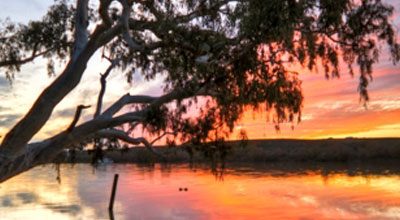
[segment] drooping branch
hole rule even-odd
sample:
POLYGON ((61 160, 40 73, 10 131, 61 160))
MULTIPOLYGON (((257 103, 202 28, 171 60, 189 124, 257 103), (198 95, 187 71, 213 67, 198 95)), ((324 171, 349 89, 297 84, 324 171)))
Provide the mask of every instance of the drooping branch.
POLYGON ((80 117, 82 110, 85 109, 89 108, 92 106, 79 105, 76 110, 74 118, 70 125, 67 129, 67 132, 71 132, 75 127, 80 117))
POLYGON ((119 139, 125 142, 135 145, 143 144, 149 151, 158 156, 165 159, 165 156, 153 148, 153 142, 151 143, 146 139, 142 137, 137 138, 133 138, 131 137, 123 131, 114 129, 109 129, 105 130, 102 130, 95 133, 95 136, 101 138, 114 138, 119 139))
POLYGON ((157 137, 150 142, 151 145, 155 145, 153 144, 158 141, 167 135, 175 135, 178 133, 174 132, 163 132, 163 134, 157 137))
POLYGON ((20 59, 14 60, 8 60, 0 61, 0 67, 14 65, 20 65, 31 62, 32 61, 35 59, 48 53, 52 50, 54 49, 52 48, 39 52, 35 49, 33 50, 31 55, 28 57, 20 59))

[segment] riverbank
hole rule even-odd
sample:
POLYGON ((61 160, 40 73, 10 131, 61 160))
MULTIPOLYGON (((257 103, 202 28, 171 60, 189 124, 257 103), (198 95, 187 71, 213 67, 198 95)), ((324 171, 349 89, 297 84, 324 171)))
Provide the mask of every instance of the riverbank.
MULTIPOLYGON (((378 159, 400 159, 400 138, 379 138, 369 139, 347 138, 345 139, 298 140, 292 139, 256 140, 248 140, 245 146, 239 141, 228 141, 227 144, 230 148, 225 159, 226 162, 260 162, 283 161, 314 161, 318 162, 333 161, 352 161, 378 159)), ((117 150, 104 152, 106 157, 117 163, 149 163, 166 162, 161 159, 143 147, 135 147, 122 151, 117 150)), ((195 152, 191 158, 186 148, 170 147, 164 147, 160 146, 154 148, 165 156, 167 162, 175 163, 186 162, 204 162, 208 160, 201 152, 195 152)), ((91 154, 86 151, 76 153, 74 162, 83 163, 91 162, 91 154)), ((71 162, 65 155, 57 159, 58 161, 65 162, 71 162)))

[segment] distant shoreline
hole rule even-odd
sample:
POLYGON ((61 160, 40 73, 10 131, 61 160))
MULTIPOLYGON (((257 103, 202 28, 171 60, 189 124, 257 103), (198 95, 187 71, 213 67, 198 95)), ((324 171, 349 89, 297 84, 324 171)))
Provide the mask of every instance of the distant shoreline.
MULTIPOLYGON (((246 145, 242 146, 240 141, 227 141, 226 144, 231 147, 225 159, 226 162, 272 162, 277 161, 281 162, 288 161, 330 162, 358 161, 376 159, 389 159, 400 160, 400 138, 347 138, 345 139, 324 139, 314 140, 282 139, 248 140, 246 145)), ((154 148, 166 157, 166 162, 143 147, 136 147, 128 149, 124 152, 120 150, 109 151, 105 151, 105 157, 116 163, 154 163, 163 162, 174 163, 197 162, 205 162, 210 159, 205 157, 201 152, 195 152, 191 160, 188 152, 185 148, 173 147, 165 147, 159 146, 154 148)), ((80 163, 91 163, 91 154, 86 151, 76 152, 75 161, 72 161, 64 155, 57 158, 56 162, 67 163, 73 162, 80 163)))

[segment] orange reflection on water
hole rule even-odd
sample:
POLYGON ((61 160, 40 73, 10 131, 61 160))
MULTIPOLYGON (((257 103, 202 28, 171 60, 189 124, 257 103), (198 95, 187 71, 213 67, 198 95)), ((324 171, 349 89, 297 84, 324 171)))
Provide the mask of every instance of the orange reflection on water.
POLYGON ((161 166, 149 167, 133 165, 115 165, 102 167, 94 172, 89 165, 78 165, 74 166, 62 166, 62 184, 57 183, 51 167, 37 168, 0 185, 0 219, 33 219, 108 219, 107 208, 113 174, 118 172, 120 176, 116 198, 115 219, 400 219, 400 190, 398 186, 400 179, 399 174, 362 176, 358 175, 350 176, 341 172, 327 176, 321 175, 319 171, 304 169, 301 173, 288 171, 277 172, 272 170, 243 167, 225 170, 224 176, 217 178, 206 167, 193 169, 186 166, 161 166))
POLYGON ((155 169, 150 178, 125 186, 122 190, 127 193, 122 204, 130 204, 129 199, 142 201, 144 205, 140 209, 146 218, 185 219, 298 219, 304 218, 309 219, 365 219, 400 218, 400 192, 396 186, 400 179, 396 176, 382 176, 368 177, 356 176, 352 177, 341 174, 331 176, 327 179, 318 174, 314 174, 287 176, 273 176, 267 173, 253 173, 249 175, 232 172, 225 173, 223 181, 218 181, 209 172, 202 170, 195 172, 183 169, 176 172, 171 172, 169 176, 165 177, 155 169), (188 192, 180 192, 178 187, 188 187, 188 192), (147 179, 149 184, 143 184, 147 179), (152 207, 147 206, 152 203, 152 207))

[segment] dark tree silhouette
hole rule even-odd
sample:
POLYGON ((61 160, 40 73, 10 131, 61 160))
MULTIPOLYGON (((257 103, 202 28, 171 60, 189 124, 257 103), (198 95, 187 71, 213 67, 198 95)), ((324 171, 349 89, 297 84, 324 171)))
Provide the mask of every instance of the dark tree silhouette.
POLYGON ((339 64, 344 61, 353 75, 352 64, 358 65, 360 79, 359 90, 362 101, 368 101, 367 87, 372 73, 372 67, 379 57, 379 45, 383 42, 387 44, 394 62, 400 61, 400 50, 390 18, 393 13, 393 7, 378 0, 188 0, 181 1, 161 0, 99 0, 96 6, 89 7, 88 0, 77 0, 74 4, 64 1, 56 1, 42 20, 30 22, 26 25, 2 22, 0 36, 0 66, 11 81, 22 65, 41 57, 47 58, 49 74, 54 74, 53 65, 59 61, 66 66, 53 82, 42 92, 26 115, 6 134, 0 148, 0 182, 37 165, 52 162, 61 151, 78 146, 82 143, 93 141, 100 143, 118 139, 130 144, 143 144, 155 153, 152 147, 154 141, 129 136, 133 128, 140 126, 151 134, 172 136, 179 139, 178 143, 202 143, 212 136, 219 140, 218 133, 230 131, 246 107, 265 106, 267 110, 274 113, 274 123, 291 122, 300 120, 303 97, 298 73, 290 70, 285 63, 298 63, 310 69, 315 68, 320 61, 327 77, 338 77, 340 73, 339 64), (49 119, 55 106, 73 89, 79 84, 88 62, 96 51, 101 51, 104 57, 110 61, 110 66, 101 77, 101 88, 93 119, 77 125, 81 111, 88 106, 80 105, 70 126, 53 137, 34 143, 29 142, 49 119), (102 101, 106 86, 106 78, 114 67, 125 73, 129 82, 134 74, 140 74, 149 82, 159 75, 164 75, 164 94, 159 97, 126 94, 104 109, 102 101), (200 98, 206 101, 195 118, 187 118, 187 110, 200 98), (125 105, 132 105, 134 110, 117 114, 125 105), (130 125, 129 129, 122 130, 120 125, 130 125))

